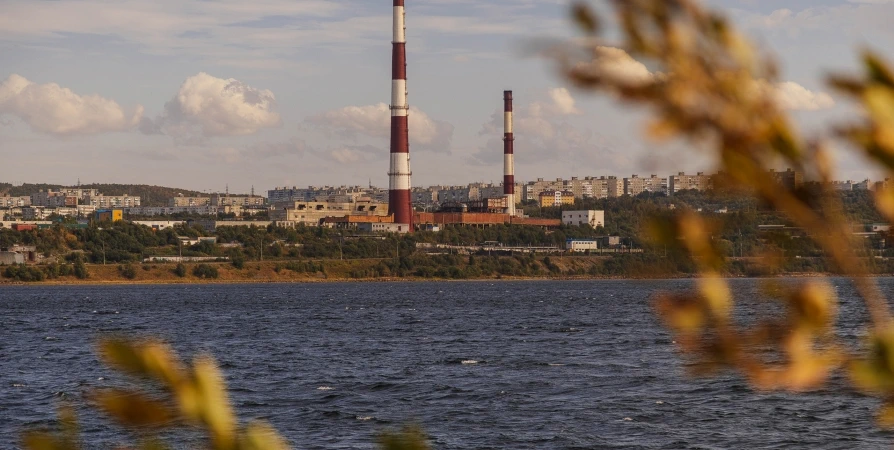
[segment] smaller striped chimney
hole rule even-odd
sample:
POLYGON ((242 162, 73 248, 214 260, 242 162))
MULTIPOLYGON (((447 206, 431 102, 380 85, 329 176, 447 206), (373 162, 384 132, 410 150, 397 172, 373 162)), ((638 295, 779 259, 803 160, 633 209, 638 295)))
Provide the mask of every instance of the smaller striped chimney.
POLYGON ((504 92, 504 187, 504 194, 507 206, 505 211, 509 216, 514 216, 516 212, 515 185, 514 174, 514 151, 513 144, 514 140, 513 133, 513 99, 511 89, 504 92))

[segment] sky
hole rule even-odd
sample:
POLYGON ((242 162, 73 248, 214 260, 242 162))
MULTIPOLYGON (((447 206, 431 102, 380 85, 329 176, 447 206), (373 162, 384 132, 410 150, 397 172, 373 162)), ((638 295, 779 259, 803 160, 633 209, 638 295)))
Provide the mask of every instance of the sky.
MULTIPOLYGON (((280 186, 387 184, 388 155, 392 2, 387 0, 0 0, 0 182, 156 184, 200 191, 261 192, 280 186)), ((537 44, 574 38, 565 0, 406 0, 411 159, 413 186, 501 181, 502 175, 502 91, 515 91, 516 180, 710 171, 712 162, 696 151, 663 146, 642 138, 645 115, 604 96, 576 91, 559 77, 552 63, 535 55, 537 44)), ((758 46, 782 61, 778 97, 804 131, 822 133, 832 121, 854 119, 854 107, 823 84, 828 73, 856 72, 859 49, 872 48, 894 61, 894 0, 708 0, 708 6, 725 11, 758 46)), ((848 148, 837 150, 840 179, 874 176, 848 148)), ((606 48, 606 58, 623 74, 646 77, 649 70, 618 49, 606 48)))

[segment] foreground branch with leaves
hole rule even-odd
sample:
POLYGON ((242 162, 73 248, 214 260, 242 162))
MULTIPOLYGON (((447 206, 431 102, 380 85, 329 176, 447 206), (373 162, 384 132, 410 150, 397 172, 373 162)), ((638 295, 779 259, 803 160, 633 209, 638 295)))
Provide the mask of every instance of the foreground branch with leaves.
MULTIPOLYGON (((564 76, 581 90, 604 92, 623 102, 649 108, 654 115, 647 129, 649 136, 660 141, 681 139, 695 148, 704 148, 719 163, 719 187, 749 193, 787 216, 797 226, 806 229, 838 270, 852 279, 870 313, 868 348, 857 354, 848 353, 833 332, 837 299, 829 283, 818 279, 798 284, 776 299, 786 306, 784 318, 768 317, 757 327, 738 327, 732 319, 735 303, 728 283, 719 277, 724 263, 711 238, 712 224, 691 210, 652 222, 648 228, 654 241, 689 253, 700 270, 696 291, 659 295, 655 307, 699 375, 728 369, 740 373, 756 388, 799 391, 820 388, 832 372, 846 366, 854 386, 887 399, 879 416, 881 425, 894 425, 894 328, 886 301, 851 244, 851 231, 838 200, 831 192, 832 157, 825 141, 801 137, 778 102, 772 86, 778 81, 776 63, 758 51, 723 15, 703 8, 693 0, 613 0, 622 36, 620 48, 655 71, 647 79, 626 77, 610 67, 604 42, 600 37, 601 18, 584 2, 573 5, 573 16, 584 38, 553 53, 564 76), (789 166, 820 182, 824 189, 810 192, 776 182, 769 170, 779 165, 789 166), (775 349, 768 358, 766 348, 775 349)), ((894 73, 876 54, 867 51, 863 56, 863 77, 832 77, 829 84, 853 98, 865 113, 862 123, 832 128, 887 174, 894 174, 894 73)), ((894 188, 877 192, 876 205, 888 220, 894 221, 894 188)))

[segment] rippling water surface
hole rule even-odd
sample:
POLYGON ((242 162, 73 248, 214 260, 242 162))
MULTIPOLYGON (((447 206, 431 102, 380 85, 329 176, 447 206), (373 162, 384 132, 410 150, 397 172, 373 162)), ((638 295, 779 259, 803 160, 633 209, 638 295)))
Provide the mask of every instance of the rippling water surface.
MULTIPOLYGON (((104 332, 162 336, 186 356, 208 350, 220 361, 241 419, 266 418, 299 449, 371 449, 377 432, 411 422, 422 424, 437 449, 590 449, 597 448, 712 449, 769 448, 842 449, 890 447, 894 436, 878 431, 871 422, 878 401, 843 389, 799 395, 753 393, 739 379, 729 376, 706 380, 689 380, 667 333, 656 322, 648 301, 655 291, 686 287, 687 281, 534 282, 371 283, 266 285, 49 287, 0 287, 0 449, 15 448, 20 430, 49 424, 61 399, 81 402, 91 388, 122 384, 127 381, 98 363, 91 344, 104 332)), ((95 413, 79 408, 89 448, 112 449, 123 435, 95 413)), ((866 314, 844 281, 837 286, 843 302, 839 326, 845 338, 855 343, 862 333, 859 323, 866 314)), ((760 288, 756 280, 735 280, 734 289, 747 306, 740 319, 747 322, 769 305, 749 302, 760 288)), ((182 449, 196 437, 184 434, 176 436, 182 449)), ((892 291, 894 282, 883 280, 885 291, 892 291)))

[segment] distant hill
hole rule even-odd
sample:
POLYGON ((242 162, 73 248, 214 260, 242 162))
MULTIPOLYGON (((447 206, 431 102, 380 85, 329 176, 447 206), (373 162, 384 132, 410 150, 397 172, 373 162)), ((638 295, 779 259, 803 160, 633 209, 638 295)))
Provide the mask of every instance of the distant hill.
MULTIPOLYGON (((213 195, 191 190, 159 186, 123 184, 81 184, 80 189, 97 189, 103 194, 116 196, 125 194, 139 196, 143 206, 166 206, 168 199, 180 194, 187 196, 213 195)), ((53 184, 31 183, 25 183, 19 186, 0 182, 0 195, 19 196, 30 195, 41 190, 53 189, 57 190, 67 186, 53 184)))

